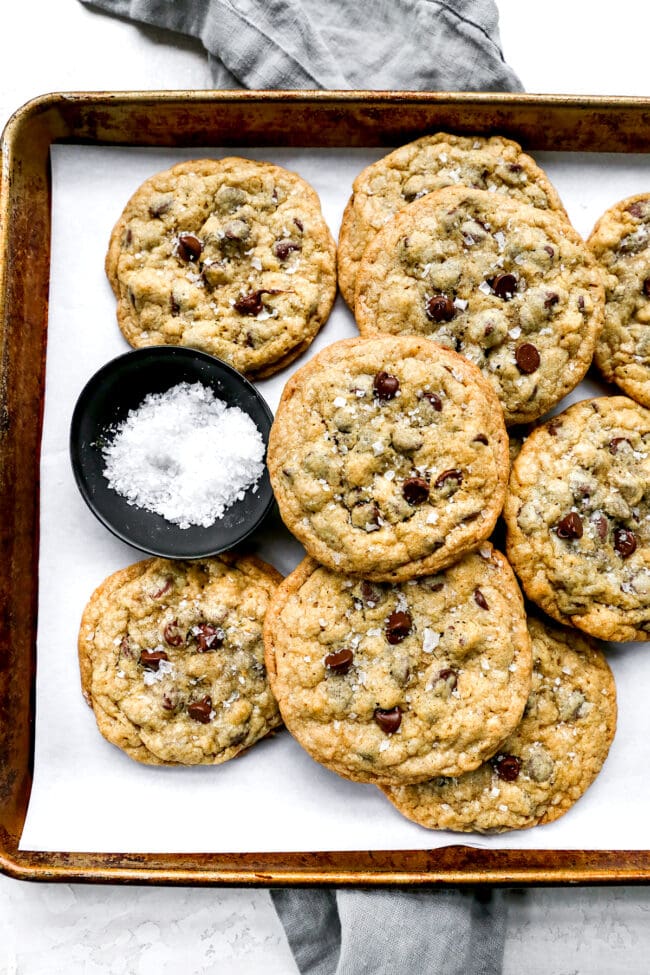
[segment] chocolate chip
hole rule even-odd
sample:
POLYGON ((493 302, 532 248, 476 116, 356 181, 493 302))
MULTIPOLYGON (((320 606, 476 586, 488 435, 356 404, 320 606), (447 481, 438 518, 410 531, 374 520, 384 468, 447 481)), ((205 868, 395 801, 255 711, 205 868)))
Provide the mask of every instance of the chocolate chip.
POLYGON ((544 249, 549 256, 549 257, 553 258, 555 253, 554 249, 552 246, 548 245, 544 245, 544 249))
POLYGON ((448 469, 439 475, 434 483, 434 488, 439 488, 445 484, 449 480, 456 480, 459 486, 462 482, 463 478, 462 472, 458 469, 448 469))
POLYGON ((547 292, 544 302, 544 308, 549 309, 559 302, 559 294, 552 292, 547 292))
POLYGON ((627 210, 631 215, 637 218, 641 218, 643 215, 643 208, 640 202, 636 201, 629 206, 627 210))
POLYGON ((436 678, 436 682, 441 681, 445 681, 448 685, 450 691, 452 691, 456 688, 458 675, 457 671, 452 668, 441 669, 436 678))
POLYGON ((197 261, 202 252, 202 243, 195 235, 189 234, 180 234, 177 239, 177 254, 182 260, 189 261, 197 261))
POLYGON ((439 294, 429 298, 426 303, 426 314, 429 319, 436 322, 449 322, 455 317, 455 307, 452 300, 445 295, 439 294))
POLYGON ((488 439, 486 435, 484 434, 479 434, 475 438, 474 437, 472 442, 477 442, 486 445, 488 445, 488 439))
POLYGON ((300 232, 304 232, 304 226, 302 222, 302 221, 295 217, 294 216, 293 221, 294 225, 298 228, 300 232))
POLYGON ((262 299, 263 294, 273 295, 283 293, 276 289, 261 289, 241 297, 235 302, 233 306, 238 313, 245 315, 256 316, 262 312, 264 307, 262 299))
POLYGON ((165 582, 161 588, 152 594, 152 599, 158 599, 169 591, 173 583, 173 579, 171 577, 167 577, 165 582))
POLYGON ((558 431, 561 427, 561 423, 557 421, 553 420, 548 423, 547 428, 549 435, 556 436, 558 431))
POLYGON ((177 647, 183 644, 184 640, 182 635, 178 627, 178 621, 174 619, 174 621, 166 625, 163 631, 164 640, 171 646, 177 647))
POLYGON ((125 235, 124 242, 126 246, 128 246, 132 243, 133 237, 132 231, 131 228, 128 228, 125 235))
POLYGON ((593 524, 600 539, 604 540, 607 538, 609 526, 608 520, 604 514, 600 512, 597 512, 592 515, 590 520, 593 524))
POLYGON ((176 704, 172 697, 168 694, 164 694, 162 698, 161 704, 163 709, 169 711, 175 710, 176 704))
POLYGON ((158 218, 162 216, 170 210, 172 199, 169 197, 165 198, 159 199, 149 206, 149 215, 153 218, 158 218))
POLYGON ((173 293, 170 296, 170 310, 173 317, 177 317, 180 311, 180 305, 173 293))
POLYGON ((128 658, 133 658, 134 655, 130 645, 130 643, 128 635, 125 635, 122 639, 120 643, 120 654, 128 658))
POLYGON ((152 671, 158 671, 160 662, 169 660, 167 653, 161 650, 150 651, 144 650, 140 654, 139 663, 146 669, 152 671))
POLYGON ((481 590, 477 587, 474 591, 474 599, 477 605, 484 610, 488 610, 489 606, 481 590))
POLYGON ((429 483, 424 477, 412 477, 405 480, 402 485, 402 494, 406 501, 411 505, 419 505, 425 502, 429 496, 429 483))
POLYGON ((503 754, 499 754, 490 760, 491 763, 498 777, 505 781, 511 782, 517 780, 522 764, 521 759, 513 755, 503 754))
POLYGON ((381 598, 381 591, 371 583, 365 580, 361 582, 360 590, 363 601, 372 609, 378 603, 381 598))
POLYGON ((643 292, 646 297, 650 297, 650 276, 644 279, 642 288, 643 292))
POLYGON ((409 613, 402 611, 395 611, 389 615, 386 625, 386 638, 388 643, 392 645, 400 643, 410 634, 412 627, 412 619, 409 613))
POLYGON ((539 368, 540 362, 540 356, 536 347, 530 343, 524 343, 515 349, 515 359, 518 367, 521 372, 526 374, 530 374, 534 372, 539 368))
POLYGON ((285 261, 291 252, 301 250, 300 244, 290 240, 283 239, 283 240, 277 240, 273 248, 275 256, 280 260, 285 261))
POLYGON ((619 528, 614 531, 614 547, 618 554, 623 558, 627 558, 633 554, 637 547, 636 538, 632 531, 624 528, 619 528))
POLYGON ((375 376, 373 382, 373 387, 379 399, 385 401, 394 398, 400 387, 399 380, 394 376, 384 371, 380 371, 375 376))
POLYGON ((353 651, 348 648, 342 648, 341 650, 330 653, 325 657, 324 661, 326 668, 334 673, 341 675, 347 674, 351 667, 353 660, 353 651))
POLYGON ((397 706, 389 710, 376 708, 374 712, 374 719, 381 729, 388 734, 393 734, 398 730, 401 724, 402 716, 401 707, 397 706))
POLYGON ((442 399, 435 393, 426 391, 421 394, 420 398, 426 399, 431 405, 433 409, 437 412, 442 411, 442 399))
POLYGON ((507 273, 497 275, 488 282, 497 296, 503 300, 510 300, 516 291, 517 284, 517 280, 513 274, 507 273))
POLYGON ((626 443, 631 446, 629 439, 625 437, 614 437, 608 444, 610 452, 614 455, 618 452, 619 445, 622 443, 626 443))
POLYGON ((225 635, 222 629, 210 623, 202 623, 195 627, 192 631, 196 638, 198 646, 200 652, 208 652, 216 649, 222 645, 225 635))
POLYGON ((211 696, 206 696, 198 701, 190 703, 187 708, 187 712, 189 717, 198 722, 205 724, 209 723, 211 719, 212 707, 211 696))
POLYGON ((559 521, 556 526, 556 532, 558 537, 562 539, 580 539, 583 535, 583 525, 582 520, 578 514, 574 512, 570 512, 559 521))
POLYGON ((579 310, 583 311, 585 307, 584 295, 579 295, 578 298, 578 306, 579 310))

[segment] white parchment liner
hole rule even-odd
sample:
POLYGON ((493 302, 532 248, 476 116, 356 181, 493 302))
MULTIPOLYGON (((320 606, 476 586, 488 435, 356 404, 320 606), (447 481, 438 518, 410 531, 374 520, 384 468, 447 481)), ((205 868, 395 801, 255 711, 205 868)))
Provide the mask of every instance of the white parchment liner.
MULTIPOLYGON (((630 644, 607 648, 618 688, 619 720, 617 735, 603 772, 582 800, 563 818, 547 826, 488 838, 427 831, 403 819, 375 787, 348 782, 319 766, 285 732, 221 767, 159 768, 137 764, 99 736, 93 715, 80 694, 76 644, 80 615, 92 590, 110 573, 144 556, 108 534, 86 507, 75 486, 68 456, 68 432, 74 403, 87 380, 103 363, 129 349, 116 324, 114 298, 102 270, 109 234, 128 197, 146 177, 183 159, 238 154, 233 150, 173 150, 54 146, 52 150, 53 215, 51 284, 45 410, 41 464, 41 529, 34 782, 20 848, 24 850, 122 852, 250 852, 432 848, 457 843, 499 848, 647 849, 650 791, 646 746, 650 733, 650 645, 630 644)), ((579 232, 586 236, 601 212, 626 195, 650 190, 650 156, 539 153, 537 157, 555 183, 579 232)), ((354 176, 383 152, 378 150, 246 149, 239 154, 274 162, 301 173, 319 192, 326 220, 336 235, 354 176)), ((333 314, 308 353, 278 376, 259 384, 273 409, 291 372, 315 352, 339 338, 357 335, 352 317, 339 296, 333 314)), ((302 550, 279 522, 272 522, 259 537, 259 553, 285 574, 301 559, 302 550)), ((600 390, 591 380, 564 401, 561 408, 600 390)))

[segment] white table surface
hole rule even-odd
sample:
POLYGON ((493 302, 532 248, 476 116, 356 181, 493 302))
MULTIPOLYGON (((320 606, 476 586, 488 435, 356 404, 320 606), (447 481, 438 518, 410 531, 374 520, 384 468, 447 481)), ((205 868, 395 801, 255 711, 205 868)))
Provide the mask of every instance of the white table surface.
MULTIPOLYGON (((134 887, 24 884, 0 876, 0 975, 192 975, 214 971, 230 975, 295 975, 297 970, 266 891, 177 889, 134 887)), ((48 91, 212 87, 206 59, 198 45, 91 12, 74 0, 22 0, 3 4, 3 52, 0 61, 0 123, 29 98, 48 91)), ((650 95, 650 79, 645 52, 650 31, 650 5, 631 0, 606 5, 602 0, 549 0, 535 7, 516 0, 498 0, 504 53, 529 92, 650 95)), ((620 975, 645 975, 649 970, 650 929, 645 921, 650 911, 650 888, 523 890, 508 893, 508 932, 503 971, 508 975, 620 975)))

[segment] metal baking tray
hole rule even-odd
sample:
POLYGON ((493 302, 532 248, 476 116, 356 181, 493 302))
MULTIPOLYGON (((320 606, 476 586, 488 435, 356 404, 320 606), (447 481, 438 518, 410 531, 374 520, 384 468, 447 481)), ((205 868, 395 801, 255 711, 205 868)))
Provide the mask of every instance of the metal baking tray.
POLYGON ((33 771, 39 532, 39 467, 44 394, 50 255, 50 144, 57 142, 113 145, 202 147, 208 145, 345 147, 396 146, 432 130, 505 135, 532 150, 571 150, 626 153, 650 151, 650 99, 457 93, 306 92, 181 92, 58 93, 42 96, 27 104, 10 119, 3 136, 0 194, 0 472, 0 812, 0 870, 13 877, 32 880, 237 885, 380 885, 638 883, 650 881, 650 851, 512 850, 476 849, 458 845, 430 851, 383 851, 210 854, 121 854, 20 851, 18 847, 30 794, 33 771))

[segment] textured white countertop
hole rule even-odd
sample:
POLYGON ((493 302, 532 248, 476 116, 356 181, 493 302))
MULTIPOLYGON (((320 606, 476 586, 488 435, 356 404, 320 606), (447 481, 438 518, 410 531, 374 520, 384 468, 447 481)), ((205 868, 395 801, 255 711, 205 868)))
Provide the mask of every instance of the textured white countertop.
MULTIPOLYGON (((230 975, 293 975, 297 970, 266 891, 24 884, 0 876, 0 975, 178 975, 218 972, 230 975)), ((3 54, 0 60, 0 122, 27 99, 50 90, 211 88, 207 61, 198 44, 180 39, 169 45, 165 34, 93 13, 74 0, 25 0, 3 6, 3 54)), ((645 54, 650 28, 650 5, 621 0, 614 6, 601 0, 550 0, 533 8, 515 0, 498 0, 504 53, 530 92, 650 95, 650 81, 645 54)), ((645 975, 649 970, 650 931, 646 920, 650 911, 650 890, 645 888, 559 889, 508 892, 509 921, 503 972, 509 975, 609 975, 645 975)))

